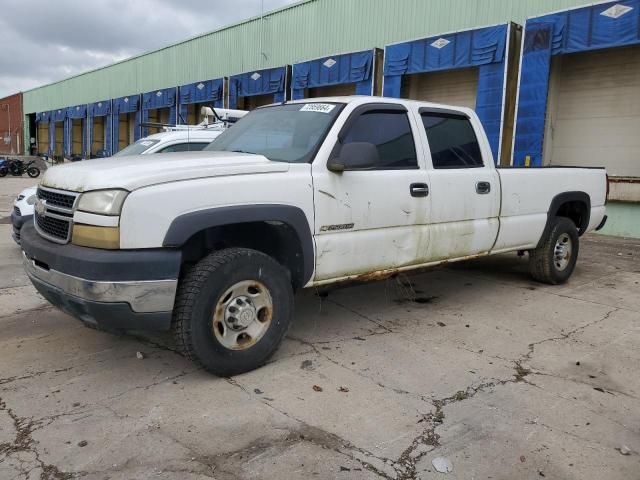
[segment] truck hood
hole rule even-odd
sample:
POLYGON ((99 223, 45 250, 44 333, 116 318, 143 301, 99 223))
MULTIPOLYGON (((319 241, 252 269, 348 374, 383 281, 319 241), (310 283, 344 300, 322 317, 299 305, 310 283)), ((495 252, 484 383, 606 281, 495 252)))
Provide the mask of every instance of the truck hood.
POLYGON ((56 166, 48 169, 43 178, 41 184, 48 187, 77 192, 82 192, 99 189, 120 188, 131 191, 143 187, 163 183, 210 177, 250 174, 263 174, 288 171, 290 164, 282 162, 273 162, 260 155, 213 151, 203 152, 175 153, 104 158, 79 162, 56 166))

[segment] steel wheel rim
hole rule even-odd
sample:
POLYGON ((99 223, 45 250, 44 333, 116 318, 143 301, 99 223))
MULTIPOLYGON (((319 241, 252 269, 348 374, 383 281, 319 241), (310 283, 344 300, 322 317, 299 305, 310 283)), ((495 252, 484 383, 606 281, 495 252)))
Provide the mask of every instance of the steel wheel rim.
POLYGON ((256 344, 264 335, 269 328, 273 315, 273 301, 269 291, 262 282, 251 280, 245 280, 237 283, 228 288, 220 297, 213 312, 212 330, 215 337, 225 348, 232 350, 246 350, 256 344))
POLYGON ((562 233, 558 238, 555 245, 554 252, 554 265, 558 271, 564 271, 570 263, 572 252, 572 241, 570 237, 567 233, 562 233))

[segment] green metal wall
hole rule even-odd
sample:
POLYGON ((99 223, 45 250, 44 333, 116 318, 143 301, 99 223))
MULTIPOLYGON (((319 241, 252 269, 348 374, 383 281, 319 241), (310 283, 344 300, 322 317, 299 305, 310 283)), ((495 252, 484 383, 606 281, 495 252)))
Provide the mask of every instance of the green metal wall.
POLYGON ((260 68, 279 66, 293 62, 330 54, 384 46, 390 43, 452 31, 511 21, 522 24, 527 17, 585 4, 585 0, 307 0, 268 14, 262 19, 256 18, 103 68, 24 92, 24 110, 25 114, 113 98, 191 82, 230 75, 260 68), (260 53, 261 36, 266 59, 260 53))

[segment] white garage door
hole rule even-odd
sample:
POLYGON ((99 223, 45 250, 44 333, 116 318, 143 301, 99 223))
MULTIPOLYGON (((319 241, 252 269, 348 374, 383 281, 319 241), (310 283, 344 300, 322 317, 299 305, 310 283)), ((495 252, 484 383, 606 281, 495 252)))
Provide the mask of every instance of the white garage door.
POLYGON ((404 81, 402 95, 405 98, 466 107, 475 108, 478 84, 478 69, 473 67, 468 69, 459 69, 448 71, 407 75, 403 77, 404 81))
POLYGON ((636 46, 562 56, 553 60, 544 148, 544 155, 547 162, 553 165, 582 166, 605 166, 611 175, 640 176, 640 46, 636 46))

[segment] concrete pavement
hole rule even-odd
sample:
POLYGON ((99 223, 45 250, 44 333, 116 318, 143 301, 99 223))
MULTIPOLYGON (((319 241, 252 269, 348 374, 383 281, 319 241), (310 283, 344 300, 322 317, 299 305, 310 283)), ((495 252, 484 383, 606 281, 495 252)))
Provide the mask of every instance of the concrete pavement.
POLYGON ((577 270, 569 283, 558 288, 537 284, 527 275, 526 258, 507 255, 432 270, 427 273, 322 293, 310 291, 298 293, 296 320, 279 352, 263 369, 222 380, 202 372, 174 352, 165 337, 139 334, 118 337, 88 329, 40 299, 22 272, 19 248, 12 242, 7 218, 12 198, 33 179, 0 179, 0 479, 258 479, 372 479, 640 479, 640 242, 597 236, 584 238, 577 270), (454 470, 447 474, 436 472, 431 462, 437 457, 449 458, 454 470))

